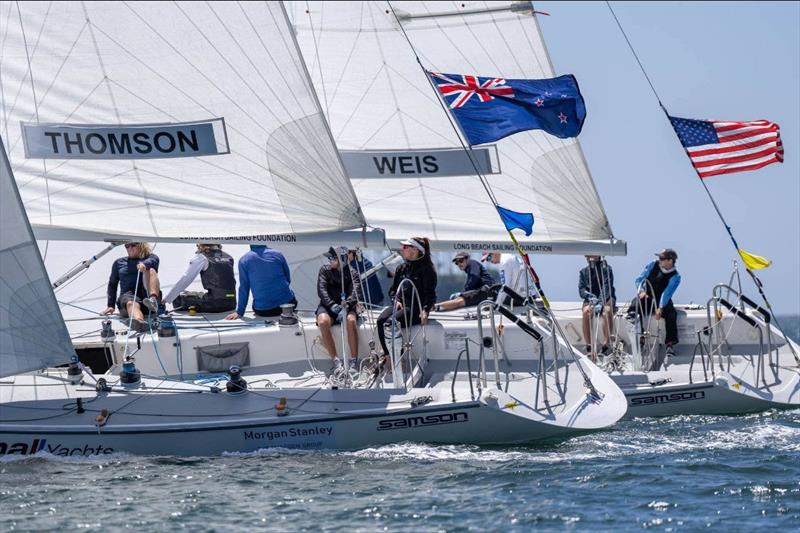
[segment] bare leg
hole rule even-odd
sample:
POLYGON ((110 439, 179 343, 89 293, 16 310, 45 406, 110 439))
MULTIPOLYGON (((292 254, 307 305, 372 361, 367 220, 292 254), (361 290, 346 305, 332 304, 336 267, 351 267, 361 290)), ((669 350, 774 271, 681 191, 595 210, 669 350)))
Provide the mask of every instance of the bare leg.
POLYGON ((356 359, 358 358, 358 342, 357 319, 357 315, 354 313, 347 313, 347 325, 348 341, 350 348, 351 358, 356 359))
POLYGON ((582 323, 583 335, 584 341, 586 345, 591 345, 592 341, 590 329, 591 316, 593 311, 593 307, 588 304, 584 304, 582 308, 582 323))
POLYGON ((323 345, 331 358, 334 359, 337 357, 337 353, 335 343, 331 331, 332 321, 330 316, 324 313, 317 316, 317 322, 322 339, 323 345))
POLYGON ((157 271, 153 269, 148 269, 145 274, 146 278, 146 282, 148 289, 148 295, 153 296, 158 300, 160 300, 159 296, 160 288, 160 282, 157 271))
POLYGON ((610 346, 610 339, 611 333, 613 326, 613 313, 614 301, 609 299, 609 304, 604 307, 604 321, 605 325, 604 332, 605 344, 610 346))
POLYGON ((436 305, 442 310, 445 311, 453 310, 465 307, 466 303, 463 297, 458 297, 454 299, 442 302, 436 305))
POLYGON ((144 321, 144 317, 142 312, 141 307, 137 302, 133 301, 129 301, 127 304, 127 309, 129 317, 140 321, 144 321))

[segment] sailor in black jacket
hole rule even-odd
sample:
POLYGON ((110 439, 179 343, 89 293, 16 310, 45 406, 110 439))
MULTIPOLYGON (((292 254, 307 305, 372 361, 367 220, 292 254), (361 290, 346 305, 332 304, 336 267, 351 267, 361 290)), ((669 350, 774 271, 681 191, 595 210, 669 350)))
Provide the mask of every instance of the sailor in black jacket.
POLYGON ((428 315, 435 304, 436 298, 437 275, 430 256, 430 246, 427 238, 419 237, 414 237, 401 242, 401 253, 405 261, 395 272, 391 289, 389 290, 390 306, 383 310, 377 320, 377 326, 379 339, 384 355, 388 355, 388 350, 385 339, 384 326, 393 316, 398 326, 403 327, 427 323, 428 315), (400 284, 405 279, 410 280, 414 285, 419 296, 419 301, 414 297, 413 291, 408 283, 400 284))
POLYGON ((341 249, 339 253, 331 246, 324 256, 330 261, 319 269, 317 284, 317 292, 320 299, 319 305, 316 311, 317 322, 325 349, 331 357, 334 370, 341 366, 341 361, 338 357, 335 343, 331 331, 332 325, 339 323, 342 313, 346 312, 347 331, 350 350, 350 358, 349 363, 351 368, 358 368, 358 342, 357 307, 361 294, 361 287, 358 275, 345 261, 343 269, 343 257, 346 261, 347 249, 341 249))

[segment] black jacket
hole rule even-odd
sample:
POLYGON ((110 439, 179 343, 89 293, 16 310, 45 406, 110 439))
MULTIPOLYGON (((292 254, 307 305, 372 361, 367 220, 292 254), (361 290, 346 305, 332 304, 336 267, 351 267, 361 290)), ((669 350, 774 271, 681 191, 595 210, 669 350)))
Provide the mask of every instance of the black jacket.
MULTIPOLYGON (((393 280, 393 284, 389 291, 389 295, 391 300, 390 305, 392 305, 399 286, 402 280, 409 279, 413 282, 418 292, 423 309, 427 311, 431 311, 436 301, 437 274, 432 265, 428 262, 420 259, 412 262, 405 262, 397 268, 393 280)), ((410 309, 412 305, 416 308, 418 305, 413 297, 411 288, 407 284, 402 288, 402 293, 398 299, 402 302, 405 307, 410 309)))
POLYGON ((582 269, 579 274, 579 293, 584 302, 588 302, 592 296, 600 300, 604 294, 606 301, 611 298, 616 301, 613 270, 604 260, 598 263, 593 262, 582 269))
POLYGON ((482 264, 473 259, 469 259, 466 269, 464 271, 467 276, 463 290, 463 292, 480 289, 484 286, 490 286, 490 287, 496 283, 492 276, 482 264))
MULTIPOLYGON (((334 305, 341 304, 342 282, 342 275, 340 270, 334 270, 328 265, 323 265, 319 271, 317 283, 317 292, 320 299, 320 304, 329 309, 334 305)), ((346 300, 348 307, 353 306, 361 299, 361 288, 358 275, 348 264, 344 271, 344 277, 346 300)))

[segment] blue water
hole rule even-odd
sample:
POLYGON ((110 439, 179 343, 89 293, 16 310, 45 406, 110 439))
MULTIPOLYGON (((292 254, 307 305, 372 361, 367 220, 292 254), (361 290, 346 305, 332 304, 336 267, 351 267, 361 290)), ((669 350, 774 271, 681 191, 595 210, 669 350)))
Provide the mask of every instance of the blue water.
POLYGON ((528 531, 532 526, 606 531, 651 528, 664 531, 722 527, 741 531, 767 527, 786 532, 800 528, 800 410, 735 417, 677 417, 623 422, 611 430, 545 447, 484 448, 472 446, 395 445, 346 453, 277 451, 210 458, 151 458, 116 456, 99 459, 32 458, 0 461, 0 530, 69 529, 243 530, 259 527, 283 531, 487 531, 528 531))
POLYGON ((34 458, 0 460, 0 531, 57 529, 98 531, 110 529, 179 530, 243 530, 257 528, 279 531, 526 531, 533 528, 608 531, 652 529, 662 531, 706 529, 800 531, 800 409, 741 416, 691 416, 625 421, 609 430, 542 447, 488 447, 402 444, 351 452, 302 452, 283 450, 209 458, 108 456, 90 459, 34 458))

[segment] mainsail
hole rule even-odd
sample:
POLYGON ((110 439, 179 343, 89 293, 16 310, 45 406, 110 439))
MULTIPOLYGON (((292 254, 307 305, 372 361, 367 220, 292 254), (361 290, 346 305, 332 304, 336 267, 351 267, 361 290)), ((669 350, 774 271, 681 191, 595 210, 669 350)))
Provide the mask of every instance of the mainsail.
MULTIPOLYGON (((289 2, 287 11, 297 31, 298 41, 340 150, 367 151, 374 155, 390 150, 420 150, 461 147, 459 140, 403 34, 404 28, 425 68, 432 71, 509 78, 542 79, 556 76, 529 2, 302 2, 289 2)), ((539 131, 526 131, 498 141, 487 153, 494 172, 486 175, 501 206, 535 214, 536 223, 532 240, 522 241, 528 250, 570 253, 624 253, 624 243, 615 239, 576 138, 561 140, 539 131)), ((438 249, 496 247, 509 239, 477 177, 471 172, 448 176, 413 172, 416 162, 411 160, 408 174, 384 172, 387 176, 372 178, 352 177, 354 187, 369 224, 383 228, 390 242, 411 235, 428 235, 438 249)), ((391 159, 380 160, 385 168, 391 159)))
POLYGON ((32 370, 50 367, 68 362, 74 351, 29 224, 15 184, 3 142, 0 137, 0 236, 0 377, 17 374, 32 370))
MULTIPOLYGON (((198 3, 144 2, 2 2, 0 10, 0 128, 28 215, 39 237, 75 240, 130 236, 154 239, 252 236, 270 234, 329 232, 362 227, 365 221, 330 134, 281 3, 219 2, 198 3), (158 125, 164 129, 180 123, 205 124, 214 131, 208 154, 195 157, 143 158, 147 145, 130 145, 124 129, 158 125), (126 152, 135 158, 85 159, 57 159, 27 158, 21 123, 31 130, 42 124, 61 127, 68 137, 46 132, 61 155, 68 147, 56 143, 71 140, 73 153, 96 151, 126 152), (103 126, 102 136, 89 139, 88 130, 103 126), (79 144, 75 132, 84 131, 83 144, 79 144)), ((162 137, 162 147, 170 148, 170 137, 162 137)))

